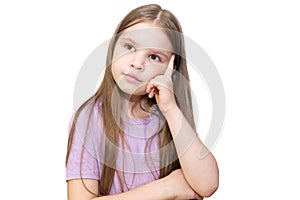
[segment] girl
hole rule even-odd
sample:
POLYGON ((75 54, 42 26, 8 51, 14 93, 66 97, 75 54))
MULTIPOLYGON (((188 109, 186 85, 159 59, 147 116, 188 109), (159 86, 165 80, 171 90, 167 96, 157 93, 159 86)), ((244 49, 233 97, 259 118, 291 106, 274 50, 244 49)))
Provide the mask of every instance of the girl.
POLYGON ((199 199, 212 195, 218 187, 218 169, 216 161, 209 151, 205 157, 200 158, 200 150, 206 149, 201 140, 197 137, 192 110, 189 82, 182 31, 179 22, 173 14, 157 5, 152 4, 139 7, 131 11, 119 24, 110 43, 107 56, 107 66, 103 80, 99 88, 93 96, 83 103, 74 115, 71 122, 66 161, 66 172, 69 200, 114 199, 199 199))

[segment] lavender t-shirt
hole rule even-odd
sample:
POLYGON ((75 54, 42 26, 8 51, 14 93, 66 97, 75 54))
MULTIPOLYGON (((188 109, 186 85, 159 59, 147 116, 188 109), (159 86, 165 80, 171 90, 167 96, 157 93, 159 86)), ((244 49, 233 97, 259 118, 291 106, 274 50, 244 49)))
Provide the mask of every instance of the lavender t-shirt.
MULTIPOLYGON (((121 185, 122 184, 124 191, 128 191, 158 179, 160 162, 158 142, 157 135, 153 138, 152 142, 147 143, 150 137, 156 133, 163 121, 161 117, 159 117, 158 112, 151 114, 147 119, 133 120, 127 117, 122 116, 123 122, 125 142, 124 151, 122 149, 120 140, 119 147, 112 144, 105 136, 103 122, 101 114, 101 103, 93 108, 89 127, 86 126, 91 107, 87 106, 83 109, 78 118, 72 145, 66 170, 66 180, 84 178, 100 180, 101 173, 103 168, 103 158, 105 141, 107 144, 112 145, 118 152, 117 162, 116 167, 118 171, 124 172, 126 184, 120 182, 116 174, 115 174, 110 194, 116 194, 122 192, 121 185), (83 148, 81 171, 81 177, 80 174, 80 160, 82 149, 83 148)), ((105 163, 109 165, 111 163, 105 163)))

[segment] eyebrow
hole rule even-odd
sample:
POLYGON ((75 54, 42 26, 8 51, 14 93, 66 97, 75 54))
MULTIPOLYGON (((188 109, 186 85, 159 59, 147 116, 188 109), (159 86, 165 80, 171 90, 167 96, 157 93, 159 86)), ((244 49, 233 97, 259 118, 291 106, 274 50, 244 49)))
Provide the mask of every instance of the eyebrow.
MULTIPOLYGON (((161 54, 167 58, 168 60, 169 58, 169 56, 164 52, 167 51, 161 48, 156 48, 156 49, 148 47, 144 47, 147 49, 149 49, 149 50, 159 54, 161 54)), ((139 46, 139 43, 138 43, 131 38, 129 37, 123 37, 122 39, 121 37, 121 42, 129 42, 136 46, 139 46)), ((170 54, 172 54, 171 51, 170 54)), ((167 52, 169 52, 168 50, 167 52)))
POLYGON ((121 42, 125 42, 128 41, 135 45, 137 45, 137 44, 132 38, 128 37, 123 37, 122 39, 121 37, 121 42))

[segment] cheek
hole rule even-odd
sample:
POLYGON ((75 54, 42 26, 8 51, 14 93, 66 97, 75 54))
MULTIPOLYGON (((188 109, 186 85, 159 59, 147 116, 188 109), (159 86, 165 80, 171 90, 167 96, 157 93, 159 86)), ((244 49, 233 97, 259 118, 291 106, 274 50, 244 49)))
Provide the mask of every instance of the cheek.
POLYGON ((117 75, 121 73, 122 73, 122 71, 124 67, 125 63, 123 62, 121 58, 118 59, 113 61, 111 67, 112 74, 115 79, 117 75))
POLYGON ((147 74, 149 79, 149 81, 159 75, 164 75, 164 74, 166 70, 166 66, 151 66, 150 69, 147 70, 147 74))
POLYGON ((120 81, 117 79, 121 78, 118 76, 120 76, 119 73, 120 75, 120 70, 117 64, 118 63, 112 63, 111 68, 111 70, 112 76, 115 81, 116 82, 120 81))
POLYGON ((111 71, 113 76, 115 77, 116 73, 116 68, 115 63, 112 63, 111 66, 111 71))

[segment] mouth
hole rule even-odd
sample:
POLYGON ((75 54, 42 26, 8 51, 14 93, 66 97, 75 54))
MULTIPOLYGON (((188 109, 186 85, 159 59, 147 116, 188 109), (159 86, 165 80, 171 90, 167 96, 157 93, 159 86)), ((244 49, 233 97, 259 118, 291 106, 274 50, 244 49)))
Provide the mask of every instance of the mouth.
POLYGON ((136 75, 129 73, 125 74, 124 73, 125 78, 130 81, 133 82, 142 82, 136 75))

